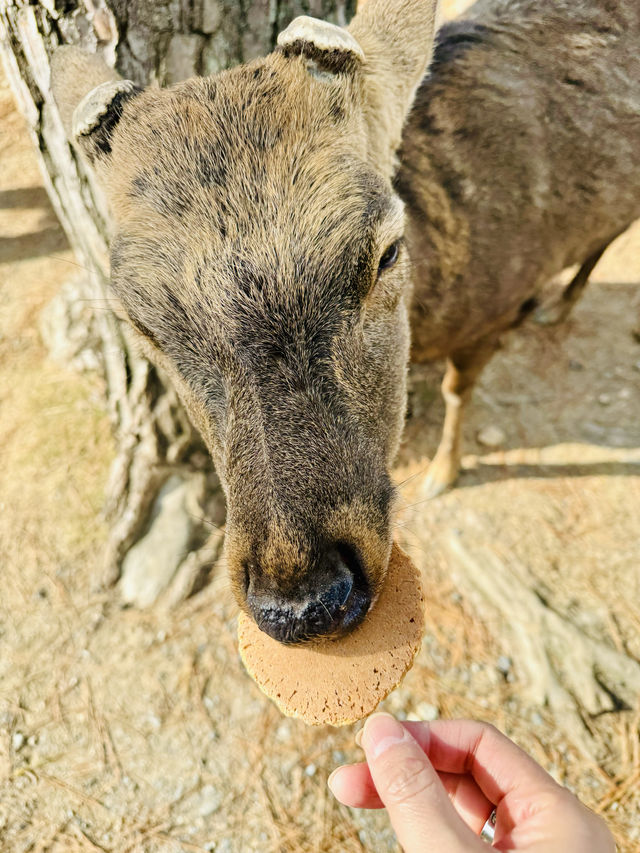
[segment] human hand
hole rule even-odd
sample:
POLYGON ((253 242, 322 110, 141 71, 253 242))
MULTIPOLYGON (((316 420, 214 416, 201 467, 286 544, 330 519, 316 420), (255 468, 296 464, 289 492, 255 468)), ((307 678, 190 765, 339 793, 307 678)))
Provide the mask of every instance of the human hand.
POLYGON ((529 756, 492 726, 474 721, 399 722, 387 714, 375 714, 368 718, 357 740, 366 753, 366 763, 340 767, 331 774, 328 784, 335 797, 345 805, 361 808, 386 808, 399 841, 406 853, 483 853, 488 847, 478 836, 495 808, 496 817, 493 847, 499 850, 526 853, 615 853, 615 843, 604 821, 580 803, 576 797, 557 783, 529 756))

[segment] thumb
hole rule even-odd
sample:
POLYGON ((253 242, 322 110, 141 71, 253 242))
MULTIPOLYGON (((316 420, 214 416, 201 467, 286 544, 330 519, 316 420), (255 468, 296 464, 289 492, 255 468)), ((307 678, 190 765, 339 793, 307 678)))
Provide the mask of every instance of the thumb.
POLYGON ((445 850, 449 853, 467 853, 485 850, 485 846, 457 815, 440 780, 421 747, 405 727, 387 713, 378 713, 369 717, 363 729, 360 743, 365 752, 372 778, 379 796, 386 808, 399 841, 406 853, 434 853, 445 850))

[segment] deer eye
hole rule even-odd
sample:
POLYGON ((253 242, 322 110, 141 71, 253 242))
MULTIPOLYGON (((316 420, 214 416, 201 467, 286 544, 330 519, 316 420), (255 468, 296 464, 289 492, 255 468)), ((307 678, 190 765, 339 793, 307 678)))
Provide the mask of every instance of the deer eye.
POLYGON ((378 274, 394 265, 398 257, 400 242, 398 239, 386 249, 380 259, 378 270, 378 274))

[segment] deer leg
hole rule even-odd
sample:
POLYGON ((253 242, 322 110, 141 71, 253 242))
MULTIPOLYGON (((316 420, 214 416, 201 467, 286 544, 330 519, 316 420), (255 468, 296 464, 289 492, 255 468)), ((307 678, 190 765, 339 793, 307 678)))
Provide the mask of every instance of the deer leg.
POLYGON ((429 466, 422 491, 425 498, 434 497, 443 492, 455 482, 459 471, 461 454, 461 431, 464 409, 471 396, 474 384, 482 370, 499 346, 498 338, 492 338, 479 342, 474 346, 451 354, 447 360, 447 367, 441 388, 445 403, 445 418, 441 440, 436 453, 429 466))
POLYGON ((567 320, 573 308, 580 298, 588 282, 590 276, 597 263, 610 243, 608 242, 586 260, 558 299, 547 306, 543 306, 536 312, 535 317, 536 322, 541 325, 555 325, 567 320))

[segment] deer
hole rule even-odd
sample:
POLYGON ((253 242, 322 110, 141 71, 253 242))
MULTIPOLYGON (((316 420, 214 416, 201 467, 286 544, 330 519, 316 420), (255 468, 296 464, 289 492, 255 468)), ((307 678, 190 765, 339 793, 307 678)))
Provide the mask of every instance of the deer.
POLYGON ((106 194, 115 225, 111 253, 112 289, 148 357, 170 376, 208 447, 228 499, 225 553, 235 597, 263 631, 285 644, 341 635, 363 622, 386 578, 396 493, 391 474, 406 418, 408 356, 419 362, 447 358, 442 388, 446 409, 442 440, 426 475, 425 492, 435 496, 455 482, 460 462, 461 422, 475 382, 505 335, 538 307, 543 286, 560 271, 577 264, 579 271, 559 299, 558 316, 569 314, 606 246, 640 214, 640 6, 632 0, 481 0, 463 17, 435 31, 436 0, 366 0, 346 28, 303 16, 282 31, 272 54, 210 77, 192 79, 165 90, 139 87, 71 46, 53 55, 53 86, 65 123, 106 194))

